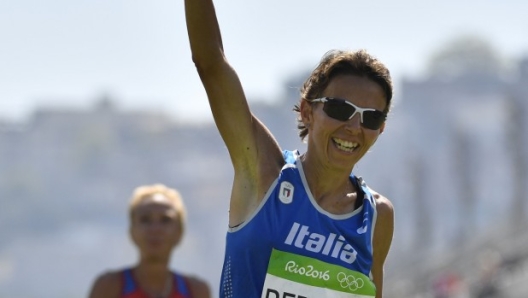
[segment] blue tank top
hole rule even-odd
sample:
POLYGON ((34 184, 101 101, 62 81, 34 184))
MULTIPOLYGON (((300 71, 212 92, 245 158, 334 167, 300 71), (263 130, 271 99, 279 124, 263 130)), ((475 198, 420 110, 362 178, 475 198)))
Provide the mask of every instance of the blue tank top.
POLYGON ((226 239, 226 248, 220 290, 220 298, 252 298, 263 297, 267 298, 300 297, 310 298, 333 297, 375 297, 376 290, 371 278, 372 254, 372 239, 376 216, 375 200, 363 180, 351 174, 350 178, 358 190, 358 198, 363 197, 362 205, 351 213, 339 215, 331 214, 320 207, 315 201, 308 187, 297 152, 284 151, 285 164, 278 177, 272 184, 266 196, 249 219, 237 227, 229 228, 226 239))

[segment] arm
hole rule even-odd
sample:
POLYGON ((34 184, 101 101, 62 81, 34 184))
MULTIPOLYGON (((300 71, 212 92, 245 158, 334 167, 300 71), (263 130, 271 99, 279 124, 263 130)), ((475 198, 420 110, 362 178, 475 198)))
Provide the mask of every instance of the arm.
POLYGON ((89 298, 119 298, 120 290, 120 281, 119 274, 115 273, 106 273, 99 276, 95 281, 90 291, 89 298))
POLYGON ((265 126, 257 119, 251 113, 243 90, 237 74, 227 61, 224 54, 221 36, 212 0, 185 0, 185 9, 188 32, 193 60, 208 97, 209 102, 215 122, 226 145, 233 165, 235 174, 231 198, 230 215, 230 225, 236 225, 243 221, 254 210, 277 175, 283 163, 281 150, 273 137, 265 126))
POLYGON ((377 289, 376 298, 383 298, 383 292, 384 264, 390 248, 393 236, 394 226, 394 212, 392 203, 386 198, 378 194, 375 194, 377 214, 378 212, 373 241, 373 262, 372 267, 373 281, 377 289))

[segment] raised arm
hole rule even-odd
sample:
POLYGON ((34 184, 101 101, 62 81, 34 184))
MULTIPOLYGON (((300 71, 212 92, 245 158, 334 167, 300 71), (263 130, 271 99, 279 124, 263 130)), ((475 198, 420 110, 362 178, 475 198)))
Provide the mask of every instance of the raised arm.
POLYGON ((211 0, 185 0, 185 9, 188 32, 193 60, 206 91, 215 122, 230 154, 235 173, 230 210, 230 225, 236 225, 243 221, 256 207, 280 170, 282 159, 281 152, 275 140, 264 125, 257 119, 251 113, 242 87, 238 76, 225 57, 221 37, 214 6, 211 0))

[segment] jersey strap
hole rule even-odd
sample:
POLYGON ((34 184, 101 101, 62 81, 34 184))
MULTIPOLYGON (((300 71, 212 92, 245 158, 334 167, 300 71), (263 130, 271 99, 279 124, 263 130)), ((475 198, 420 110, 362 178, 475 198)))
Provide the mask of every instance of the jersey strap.
POLYGON ((129 295, 129 294, 133 293, 136 289, 136 287, 132 273, 131 267, 123 271, 123 293, 122 291, 123 296, 129 295))
POLYGON ((173 273, 177 290, 178 293, 182 295, 183 295, 184 298, 191 298, 190 292, 188 288, 184 278, 180 275, 175 273, 173 273))
MULTIPOLYGON (((122 292, 121 297, 132 298, 142 298, 147 296, 138 286, 134 278, 131 267, 122 271, 122 292)), ((172 298, 192 298, 189 288, 185 279, 183 276, 173 272, 173 290, 170 296, 172 298)))

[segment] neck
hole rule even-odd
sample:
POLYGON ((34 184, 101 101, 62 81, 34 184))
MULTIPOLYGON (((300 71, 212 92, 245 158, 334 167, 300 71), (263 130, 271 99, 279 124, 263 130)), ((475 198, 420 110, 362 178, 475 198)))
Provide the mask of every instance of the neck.
POLYGON ((353 186, 350 181, 350 174, 352 171, 353 167, 345 169, 338 169, 332 168, 312 158, 306 153, 300 157, 305 176, 314 196, 317 193, 346 193, 355 191, 353 186))
POLYGON ((335 214, 347 213, 354 210, 357 195, 355 187, 351 182, 349 177, 352 170, 348 171, 336 169, 327 169, 324 165, 320 165, 315 161, 309 160, 309 156, 303 156, 301 159, 304 172, 309 188, 316 202, 325 210, 335 214))
POLYGON ((142 289, 152 297, 167 297, 167 296, 171 289, 172 283, 172 274, 168 267, 168 263, 164 262, 150 262, 142 260, 138 264, 134 269, 134 274, 137 281, 142 289))

